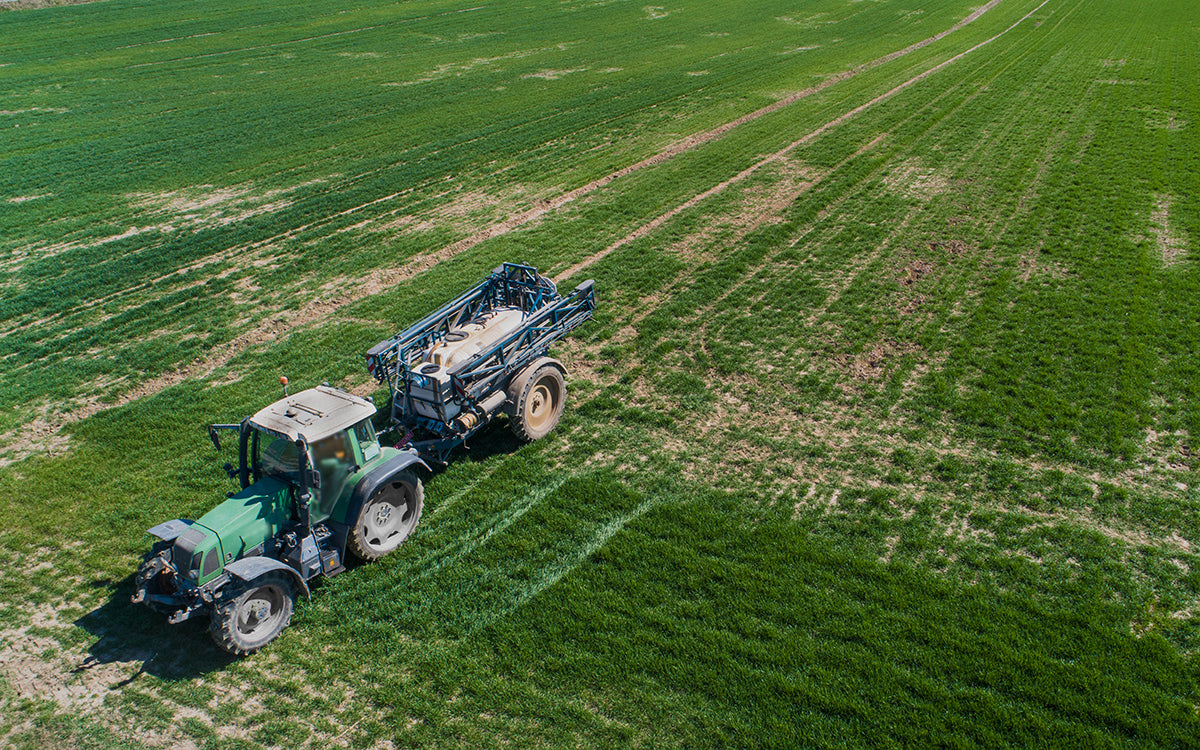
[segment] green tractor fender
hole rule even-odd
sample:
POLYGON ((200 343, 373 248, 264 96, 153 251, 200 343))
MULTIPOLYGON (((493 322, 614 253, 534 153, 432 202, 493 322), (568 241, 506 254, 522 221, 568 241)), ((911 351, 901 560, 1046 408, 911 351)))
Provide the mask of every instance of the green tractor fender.
POLYGON ((306 598, 311 598, 308 584, 296 570, 282 561, 273 558, 261 556, 242 557, 225 566, 225 570, 231 577, 249 584, 264 575, 273 571, 280 571, 286 573, 293 581, 297 589, 303 592, 306 598))

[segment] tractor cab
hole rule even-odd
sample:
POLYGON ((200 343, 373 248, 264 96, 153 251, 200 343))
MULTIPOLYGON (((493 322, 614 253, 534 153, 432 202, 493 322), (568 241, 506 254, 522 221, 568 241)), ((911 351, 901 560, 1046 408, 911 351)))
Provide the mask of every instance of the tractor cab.
POLYGON ((239 466, 226 465, 227 474, 238 478, 243 490, 269 477, 296 488, 308 489, 312 500, 313 524, 330 517, 338 502, 348 491, 347 480, 360 469, 379 458, 382 450, 371 420, 377 411, 370 401, 331 387, 323 385, 281 399, 238 424, 210 425, 209 433, 214 445, 220 450, 219 429, 236 430, 239 434, 239 466))
POLYGON ((358 470, 380 456, 381 448, 371 421, 377 409, 366 400, 327 386, 319 386, 283 399, 261 410, 242 425, 242 441, 248 443, 241 453, 244 457, 237 472, 244 488, 267 475, 298 487, 302 482, 312 488, 311 523, 319 523, 332 515, 340 499, 349 492, 348 481, 358 470), (303 476, 300 464, 302 446, 306 450, 309 475, 303 476))

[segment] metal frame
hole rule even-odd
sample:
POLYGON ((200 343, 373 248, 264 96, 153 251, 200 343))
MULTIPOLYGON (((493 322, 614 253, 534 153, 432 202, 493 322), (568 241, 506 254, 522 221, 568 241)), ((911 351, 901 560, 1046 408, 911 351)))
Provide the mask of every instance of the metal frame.
POLYGON ((488 421, 485 416, 469 429, 456 428, 441 410, 442 420, 421 416, 412 406, 411 389, 426 382, 418 370, 427 349, 440 342, 455 328, 491 311, 507 307, 519 307, 528 317, 520 329, 472 358, 449 369, 453 392, 450 401, 465 411, 475 409, 483 398, 507 386, 513 375, 546 353, 551 344, 591 318, 596 305, 592 280, 584 281, 565 297, 559 294, 554 283, 526 264, 505 263, 493 270, 487 279, 388 340, 379 343, 366 354, 368 371, 381 383, 389 385, 392 393, 392 423, 409 431, 400 444, 409 444, 443 464, 451 451, 488 421), (414 434, 427 434, 430 438, 414 441, 414 434))

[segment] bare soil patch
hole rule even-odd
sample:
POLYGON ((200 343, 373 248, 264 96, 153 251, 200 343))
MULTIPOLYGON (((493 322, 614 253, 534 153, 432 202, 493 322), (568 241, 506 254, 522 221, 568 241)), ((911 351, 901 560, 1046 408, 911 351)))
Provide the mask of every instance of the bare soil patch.
POLYGON ((284 188, 261 190, 251 182, 225 187, 203 184, 172 191, 153 193, 134 193, 127 196, 135 212, 145 216, 165 220, 164 227, 197 231, 207 227, 228 225, 265 213, 273 213, 293 205, 294 199, 289 196, 305 188, 324 183, 325 179, 316 179, 284 188))
POLYGON ((451 76, 459 76, 473 71, 480 68, 491 68, 499 62, 527 57, 553 48, 534 48, 536 49, 517 50, 506 54, 493 57, 477 57, 463 62, 449 63, 440 65, 419 75, 415 79, 404 81, 383 83, 384 86, 404 86, 417 85, 434 81, 451 76))
POLYGON ((128 662, 97 663, 86 659, 82 652, 64 648, 59 639, 41 633, 68 629, 70 625, 62 620, 65 602, 35 607, 26 624, 0 631, 0 673, 19 698, 31 698, 52 701, 64 710, 72 712, 99 706, 112 686, 138 672, 141 663, 153 656, 153 651, 149 650, 128 662))
POLYGON ((897 167, 884 181, 893 192, 927 202, 948 190, 952 184, 950 178, 939 171, 925 167, 916 158, 910 158, 897 167))
POLYGON ((906 265, 902 273, 900 280, 900 284, 905 287, 912 287, 919 281, 930 273, 934 268, 933 264, 923 258, 919 258, 906 265))
POLYGON ((47 415, 46 412, 19 428, 0 435, 0 446, 5 446, 0 456, 1 467, 35 454, 44 454, 51 457, 64 453, 69 449, 70 441, 69 436, 62 434, 60 430, 65 423, 47 415))
POLYGON ((374 232, 400 231, 411 232, 422 232, 448 228, 467 233, 478 231, 479 225, 501 220, 506 216, 519 213, 521 204, 537 204, 545 199, 534 186, 514 185, 492 192, 464 189, 454 193, 448 192, 440 194, 437 198, 452 196, 449 201, 426 211, 410 214, 389 213, 383 223, 367 220, 342 231, 366 228, 374 232))
POLYGON ((666 248, 667 252, 697 263, 713 259, 721 254, 721 248, 715 248, 713 243, 720 242, 721 247, 737 243, 752 231, 764 225, 781 221, 787 209, 802 195, 823 179, 827 173, 806 166, 797 160, 786 158, 776 162, 774 180, 767 184, 751 186, 743 192, 732 214, 711 215, 705 218, 700 229, 666 248))
POLYGON ((1178 112, 1151 107, 1144 110, 1146 114, 1146 129, 1176 131, 1183 129, 1189 124, 1187 120, 1181 118, 1178 112))
POLYGON ((843 354, 835 356, 833 362, 856 381, 877 382, 883 380, 890 372, 899 358, 907 354, 920 351, 920 347, 910 342, 902 342, 887 339, 874 343, 857 354, 843 354))
POLYGON ((29 261, 51 258, 66 252, 83 249, 91 249, 151 232, 159 233, 174 230, 167 224, 151 224, 143 226, 134 225, 105 237, 89 241, 72 240, 42 244, 29 244, 13 249, 0 265, 5 271, 16 272, 29 261))
POLYGON ((532 73, 523 75, 522 78, 529 79, 556 80, 572 73, 584 72, 588 70, 587 68, 578 68, 576 69, 547 69, 532 73))
POLYGON ((1041 247, 1035 247, 1032 251, 1024 254, 1018 259, 1018 267, 1020 271, 1020 278, 1024 283, 1034 279, 1064 279, 1077 275, 1074 271, 1063 262, 1047 259, 1040 256, 1041 247))
POLYGON ((1171 266, 1181 261, 1187 253, 1187 245, 1186 238, 1172 227, 1170 216, 1172 197, 1164 194, 1155 195, 1155 202, 1150 216, 1151 226, 1156 244, 1164 265, 1171 266))
MULTIPOLYGON (((32 244, 14 249, 0 265, 4 270, 15 271, 31 260, 49 258, 70 251, 90 249, 149 233, 166 234, 182 230, 198 232, 206 228, 237 223, 258 215, 277 212, 293 204, 292 194, 304 188, 325 182, 325 180, 311 180, 285 188, 262 190, 249 183, 220 188, 207 184, 158 193, 134 193, 127 195, 135 223, 124 229, 113 229, 109 236, 88 240, 67 240, 45 244, 32 244)), ((178 274, 200 267, 216 260, 225 253, 208 257, 174 273, 178 274)), ((43 198, 49 195, 36 195, 9 199, 9 203, 43 198)))

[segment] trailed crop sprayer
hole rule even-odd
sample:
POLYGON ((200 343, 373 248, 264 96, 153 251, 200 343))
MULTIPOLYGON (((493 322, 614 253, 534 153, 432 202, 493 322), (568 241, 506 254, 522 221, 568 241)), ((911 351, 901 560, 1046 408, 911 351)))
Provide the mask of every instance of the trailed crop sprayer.
POLYGON ((512 431, 524 441, 536 440, 550 432, 560 419, 565 397, 565 366, 546 355, 549 346, 592 317, 595 306, 593 280, 584 281, 565 297, 559 294, 554 284, 530 266, 507 263, 495 269, 488 278, 392 338, 378 344, 367 353, 367 368, 378 381, 389 385, 392 392, 391 419, 394 427, 405 431, 398 445, 415 448, 427 460, 444 464, 450 452, 500 412, 507 413, 512 431))

